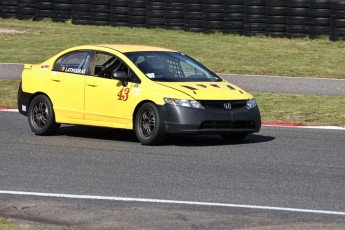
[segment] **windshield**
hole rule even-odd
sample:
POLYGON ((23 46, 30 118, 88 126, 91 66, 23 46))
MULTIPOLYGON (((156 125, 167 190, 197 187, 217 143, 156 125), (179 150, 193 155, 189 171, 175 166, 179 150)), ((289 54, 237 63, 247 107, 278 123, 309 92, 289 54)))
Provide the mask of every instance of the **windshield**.
POLYGON ((211 82, 222 81, 221 79, 201 64, 195 60, 181 53, 173 52, 130 52, 125 54, 147 77, 154 81, 177 82, 211 82))

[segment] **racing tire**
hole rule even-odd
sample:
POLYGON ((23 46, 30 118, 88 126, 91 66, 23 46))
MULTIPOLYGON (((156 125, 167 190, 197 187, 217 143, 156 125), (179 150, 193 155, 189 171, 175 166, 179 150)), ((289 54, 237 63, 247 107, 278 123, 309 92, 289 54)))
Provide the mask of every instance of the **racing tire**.
POLYGON ((139 109, 135 117, 135 132, 138 140, 144 145, 155 145, 163 143, 166 139, 166 135, 164 129, 164 125, 163 118, 158 108, 155 104, 149 102, 143 104, 139 109))
POLYGON ((60 124, 56 123, 55 120, 55 116, 52 104, 48 97, 44 95, 39 95, 35 97, 34 97, 30 104, 28 114, 28 120, 30 127, 32 131, 33 132, 38 135, 51 135, 56 134, 60 126, 60 124))

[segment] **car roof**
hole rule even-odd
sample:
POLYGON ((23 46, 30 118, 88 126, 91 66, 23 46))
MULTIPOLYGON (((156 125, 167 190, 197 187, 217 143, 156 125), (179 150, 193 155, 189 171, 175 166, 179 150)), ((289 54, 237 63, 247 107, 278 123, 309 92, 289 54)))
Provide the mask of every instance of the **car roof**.
POLYGON ((153 51, 161 51, 172 52, 176 52, 176 51, 164 48, 151 46, 138 45, 134 45, 116 44, 101 44, 96 46, 109 48, 112 49, 113 49, 123 53, 132 52, 153 51))

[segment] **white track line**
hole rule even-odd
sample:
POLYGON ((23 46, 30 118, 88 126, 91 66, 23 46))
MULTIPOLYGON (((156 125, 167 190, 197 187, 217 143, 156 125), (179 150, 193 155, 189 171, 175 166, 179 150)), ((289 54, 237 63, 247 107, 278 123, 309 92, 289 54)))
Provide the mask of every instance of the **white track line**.
POLYGON ((48 197, 58 198, 79 199, 95 200, 112 201, 136 202, 149 203, 171 204, 203 206, 220 207, 236 208, 251 209, 271 211, 285 211, 289 212, 310 213, 317 214, 336 215, 345 216, 345 212, 339 211, 316 210, 310 209, 287 208, 281 207, 262 206, 234 204, 205 202, 183 201, 172 200, 150 199, 134 198, 122 197, 99 196, 83 195, 64 194, 48 193, 27 192, 17 191, 0 191, 0 194, 13 195, 29 196, 48 197))

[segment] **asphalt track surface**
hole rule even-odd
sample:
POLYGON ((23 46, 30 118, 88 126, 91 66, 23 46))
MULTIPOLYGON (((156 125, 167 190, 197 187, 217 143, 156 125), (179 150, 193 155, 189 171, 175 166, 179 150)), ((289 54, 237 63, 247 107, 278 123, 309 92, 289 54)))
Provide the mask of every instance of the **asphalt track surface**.
POLYGON ((34 135, 30 130, 26 117, 14 112, 0 112, 0 194, 0 215, 15 218, 21 223, 35 223, 71 226, 75 226, 81 229, 345 229, 345 130, 331 130, 267 127, 263 127, 260 133, 249 136, 244 143, 229 143, 216 136, 194 136, 184 137, 174 136, 163 146, 143 146, 137 141, 133 132, 119 130, 70 126, 63 126, 58 135, 43 137, 34 135), (3 191, 17 191, 77 195, 88 195, 91 197, 54 197, 27 195, 12 195, 3 191), (154 199, 159 202, 151 202, 145 199, 154 199), (237 207, 235 205, 252 205, 237 207), (141 198, 133 200, 129 198, 141 198), (166 202, 173 201, 181 203, 166 202))

